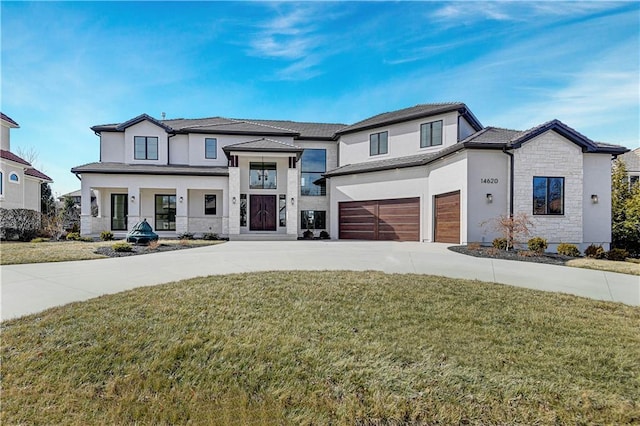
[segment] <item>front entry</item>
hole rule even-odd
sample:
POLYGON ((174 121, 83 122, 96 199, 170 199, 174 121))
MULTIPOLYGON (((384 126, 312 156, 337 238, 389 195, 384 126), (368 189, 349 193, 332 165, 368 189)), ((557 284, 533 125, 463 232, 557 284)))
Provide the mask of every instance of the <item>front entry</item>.
POLYGON ((252 231, 275 231, 277 222, 276 195, 250 195, 250 220, 249 229, 252 231))

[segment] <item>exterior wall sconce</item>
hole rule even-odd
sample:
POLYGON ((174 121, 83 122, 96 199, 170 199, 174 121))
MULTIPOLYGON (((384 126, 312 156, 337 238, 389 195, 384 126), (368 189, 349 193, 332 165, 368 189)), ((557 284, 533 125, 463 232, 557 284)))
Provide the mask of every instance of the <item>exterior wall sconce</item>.
POLYGON ((134 203, 136 198, 135 197, 133 194, 130 199, 131 202, 134 203))
POLYGON ((237 200, 235 196, 232 198, 232 203, 235 204, 237 203, 237 200))
POLYGON ((294 197, 291 197, 290 201, 292 206, 293 205, 294 205, 295 200, 294 197))
POLYGON ((593 194, 592 193, 591 198, 593 204, 597 204, 599 202, 598 197, 598 195, 597 194, 593 194))
POLYGON ((486 195, 487 203, 492 203, 493 201, 493 195, 491 193, 487 193, 486 195))
POLYGON ((183 198, 181 195, 179 198, 179 202, 182 203, 183 202, 183 198))

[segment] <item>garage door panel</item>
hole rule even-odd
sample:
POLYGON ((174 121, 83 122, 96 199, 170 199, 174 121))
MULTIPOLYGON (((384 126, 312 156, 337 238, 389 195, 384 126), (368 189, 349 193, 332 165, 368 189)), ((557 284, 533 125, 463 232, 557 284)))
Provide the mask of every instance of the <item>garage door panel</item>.
POLYGON ((435 196, 434 210, 435 222, 434 241, 448 243, 460 243, 460 192, 458 191, 453 193, 443 194, 435 196))
POLYGON ((420 229, 420 198, 416 198, 385 200, 374 200, 339 203, 339 238, 346 239, 389 240, 412 241, 419 241, 420 229))

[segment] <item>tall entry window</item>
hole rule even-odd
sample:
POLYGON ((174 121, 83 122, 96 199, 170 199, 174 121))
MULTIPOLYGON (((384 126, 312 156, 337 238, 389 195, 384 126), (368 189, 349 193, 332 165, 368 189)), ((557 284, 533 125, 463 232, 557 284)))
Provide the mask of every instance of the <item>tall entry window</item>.
POLYGON ((155 229, 161 231, 166 230, 171 231, 175 231, 176 227, 175 219, 176 215, 176 195, 155 195, 155 229))
POLYGON ((324 180, 318 181, 322 179, 322 174, 326 172, 326 149, 304 149, 301 159, 302 166, 301 171, 301 196, 326 196, 326 184, 324 180))
POLYGON ((139 160, 158 160, 158 137, 154 137, 134 136, 134 159, 139 160))
POLYGON ((533 177, 533 215, 564 215, 564 177, 533 177))
POLYGON ((277 172, 276 163, 250 162, 250 189, 277 189, 277 172))
POLYGON ((120 231, 127 230, 127 219, 128 213, 127 194, 111 194, 111 230, 120 231))

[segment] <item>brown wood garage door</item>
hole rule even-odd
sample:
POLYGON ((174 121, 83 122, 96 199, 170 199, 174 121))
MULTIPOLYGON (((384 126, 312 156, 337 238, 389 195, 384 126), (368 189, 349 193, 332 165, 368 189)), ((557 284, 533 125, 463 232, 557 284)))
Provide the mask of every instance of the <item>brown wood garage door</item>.
POLYGON ((345 239, 413 241, 420 241, 420 198, 404 198, 406 199, 377 200, 346 202, 339 203, 339 239, 345 239))
POLYGON ((460 191, 435 196, 435 230, 434 241, 436 242, 453 243, 460 244, 460 191))

